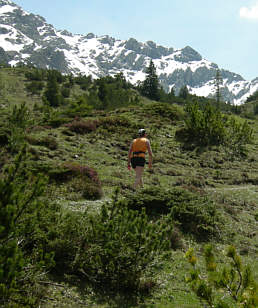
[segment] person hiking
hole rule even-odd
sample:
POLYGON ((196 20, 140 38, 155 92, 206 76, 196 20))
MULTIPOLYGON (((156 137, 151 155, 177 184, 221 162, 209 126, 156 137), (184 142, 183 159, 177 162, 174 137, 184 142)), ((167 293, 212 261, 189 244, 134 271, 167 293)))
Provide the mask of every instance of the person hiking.
POLYGON ((130 171, 131 165, 135 172, 135 182, 133 186, 135 190, 138 186, 143 187, 143 182, 142 177, 144 169, 144 167, 146 162, 145 157, 145 155, 148 150, 149 158, 149 168, 152 168, 152 159, 153 157, 150 142, 146 137, 146 133, 145 129, 139 129, 138 134, 138 138, 134 139, 131 144, 129 149, 128 156, 128 168, 130 171))

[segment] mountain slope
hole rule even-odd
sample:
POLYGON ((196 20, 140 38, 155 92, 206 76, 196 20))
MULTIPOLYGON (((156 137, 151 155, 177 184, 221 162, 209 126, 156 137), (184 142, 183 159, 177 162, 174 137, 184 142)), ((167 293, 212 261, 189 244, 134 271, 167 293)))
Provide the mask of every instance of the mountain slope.
MULTIPOLYGON (((198 52, 188 46, 182 49, 174 49, 156 45, 153 41, 142 43, 132 38, 125 40, 119 40, 106 36, 98 37, 91 33, 85 35, 75 34, 57 30, 42 17, 27 12, 10 0, 0 0, 0 62, 7 62, 12 65, 16 65, 20 62, 32 64, 39 67, 56 69, 64 73, 92 75, 93 79, 108 74, 112 75, 123 71, 126 79, 133 83, 144 80, 145 76, 144 71, 151 58, 156 67, 162 85, 168 92, 173 86, 177 93, 182 86, 187 85, 191 93, 201 96, 210 96, 215 94, 214 79, 218 66, 202 57, 198 52)), ((237 104, 241 104, 258 89, 258 78, 251 81, 244 80, 240 75, 221 69, 221 75, 223 79, 222 94, 224 100, 237 104)))

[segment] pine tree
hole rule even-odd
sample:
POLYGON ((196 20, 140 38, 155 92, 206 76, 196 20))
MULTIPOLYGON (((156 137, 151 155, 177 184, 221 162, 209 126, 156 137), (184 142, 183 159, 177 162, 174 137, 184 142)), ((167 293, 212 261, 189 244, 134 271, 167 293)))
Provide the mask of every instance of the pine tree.
POLYGON ((179 92, 179 97, 185 99, 187 99, 189 94, 189 92, 187 86, 186 85, 182 87, 179 92))
POLYGON ((217 106, 219 109, 219 105, 221 100, 221 94, 220 87, 223 83, 223 82, 220 71, 221 70, 217 69, 214 82, 215 83, 216 97, 217 106))
POLYGON ((59 106, 61 104, 62 96, 60 92, 60 88, 58 84, 56 75, 53 73, 49 73, 47 84, 47 87, 45 92, 44 95, 47 101, 49 102, 50 106, 55 107, 59 106))
POLYGON ((210 307, 222 308, 237 307, 253 308, 258 306, 257 288, 257 284, 254 279, 249 265, 245 266, 242 263, 241 257, 238 255, 234 246, 229 246, 225 256, 221 254, 217 257, 214 252, 214 247, 207 245, 204 248, 204 254, 206 266, 206 270, 205 274, 200 273, 200 269, 197 265, 198 260, 194 253, 193 249, 189 249, 185 256, 192 267, 189 277, 185 280, 190 284, 192 289, 202 303, 205 302, 210 307), (217 260, 223 258, 224 265, 221 268, 217 260))
MULTIPOLYGON (((39 204, 37 199, 42 193, 44 189, 45 179, 39 178, 31 180, 24 178, 25 168, 24 161, 26 150, 25 146, 20 153, 16 157, 13 165, 9 167, 4 176, 0 180, 0 307, 29 307, 22 303, 27 301, 24 291, 27 282, 31 287, 31 281, 26 281, 25 273, 24 269, 26 261, 21 245, 19 244, 20 240, 26 242, 26 236, 20 231, 23 229, 28 231, 28 227, 26 219, 26 213, 33 213, 33 210, 39 208, 39 204), (14 304, 13 301, 19 303, 19 299, 23 300, 18 305, 14 304)), ((37 213, 34 218, 29 219, 32 226, 37 217, 37 213)), ((28 277, 32 274, 27 272, 28 277)), ((32 299, 27 300, 32 301, 32 299)))
POLYGON ((156 69, 154 64, 152 60, 151 60, 149 65, 146 70, 146 78, 143 82, 141 90, 142 95, 143 95, 149 98, 150 99, 158 101, 160 100, 160 86, 158 77, 156 73, 156 69))

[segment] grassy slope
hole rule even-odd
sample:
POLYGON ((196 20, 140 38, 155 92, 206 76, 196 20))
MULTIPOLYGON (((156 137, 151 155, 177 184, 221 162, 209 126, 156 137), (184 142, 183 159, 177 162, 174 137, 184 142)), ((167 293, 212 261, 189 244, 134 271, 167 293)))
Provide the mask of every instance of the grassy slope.
MULTIPOLYGON (((127 171, 127 153, 129 145, 138 127, 145 127, 152 145, 154 154, 153 172, 146 169, 144 177, 145 186, 154 185, 161 185, 167 188, 180 185, 190 189, 199 190, 210 195, 215 201, 226 220, 227 237, 223 243, 216 243, 218 249, 222 249, 229 244, 234 244, 243 257, 244 262, 250 262, 257 279, 258 267, 257 256, 258 246, 257 223, 258 201, 258 119, 248 121, 254 129, 255 137, 254 143, 248 146, 249 150, 248 159, 229 159, 229 155, 218 149, 201 149, 189 151, 183 151, 180 144, 174 138, 175 131, 184 124, 172 118, 161 117, 152 113, 150 109, 145 107, 151 102, 145 101, 137 107, 130 107, 101 114, 92 114, 89 118, 126 117, 130 122, 132 127, 123 127, 108 131, 100 127, 94 132, 82 136, 74 133, 67 135, 67 128, 61 127, 54 129, 48 129, 32 133, 32 137, 39 138, 50 136, 56 139, 58 145, 55 151, 43 146, 29 145, 37 154, 37 163, 48 164, 55 166, 68 161, 90 166, 98 172, 103 185, 104 197, 99 201, 90 201, 82 199, 78 193, 72 193, 66 185, 55 187, 55 196, 68 210, 82 210, 87 207, 97 208, 101 203, 110 198, 115 187, 119 186, 122 192, 130 189, 134 180, 133 171, 127 171)), ((166 261, 160 269, 157 265, 156 279, 160 286, 149 299, 145 299, 145 307, 200 307, 199 302, 184 283, 184 277, 189 267, 183 257, 186 250, 190 247, 195 247, 198 253, 203 245, 181 235, 182 248, 171 252, 170 261, 166 261)), ((88 305, 92 307, 109 307, 113 304, 105 304, 106 299, 100 299, 104 303, 99 305, 96 296, 84 291, 80 292, 76 286, 68 286, 64 288, 56 285, 49 288, 49 297, 53 299, 48 301, 43 307, 84 307, 88 305)), ((26 101, 29 106, 40 99, 28 97, 24 90, 24 77, 10 70, 0 72, 1 93, 1 104, 8 108, 11 104, 26 101)), ((126 307, 126 303, 120 304, 118 298, 113 306, 126 307)))

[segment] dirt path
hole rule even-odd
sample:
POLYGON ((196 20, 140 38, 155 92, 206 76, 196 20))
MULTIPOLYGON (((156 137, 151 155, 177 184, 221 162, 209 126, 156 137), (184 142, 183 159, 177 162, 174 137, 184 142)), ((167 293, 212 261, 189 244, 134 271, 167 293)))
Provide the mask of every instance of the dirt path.
POLYGON ((225 187, 208 188, 205 190, 210 191, 227 191, 242 190, 246 189, 251 190, 253 190, 253 192, 257 192, 258 194, 258 186, 254 185, 243 185, 241 186, 225 187))

